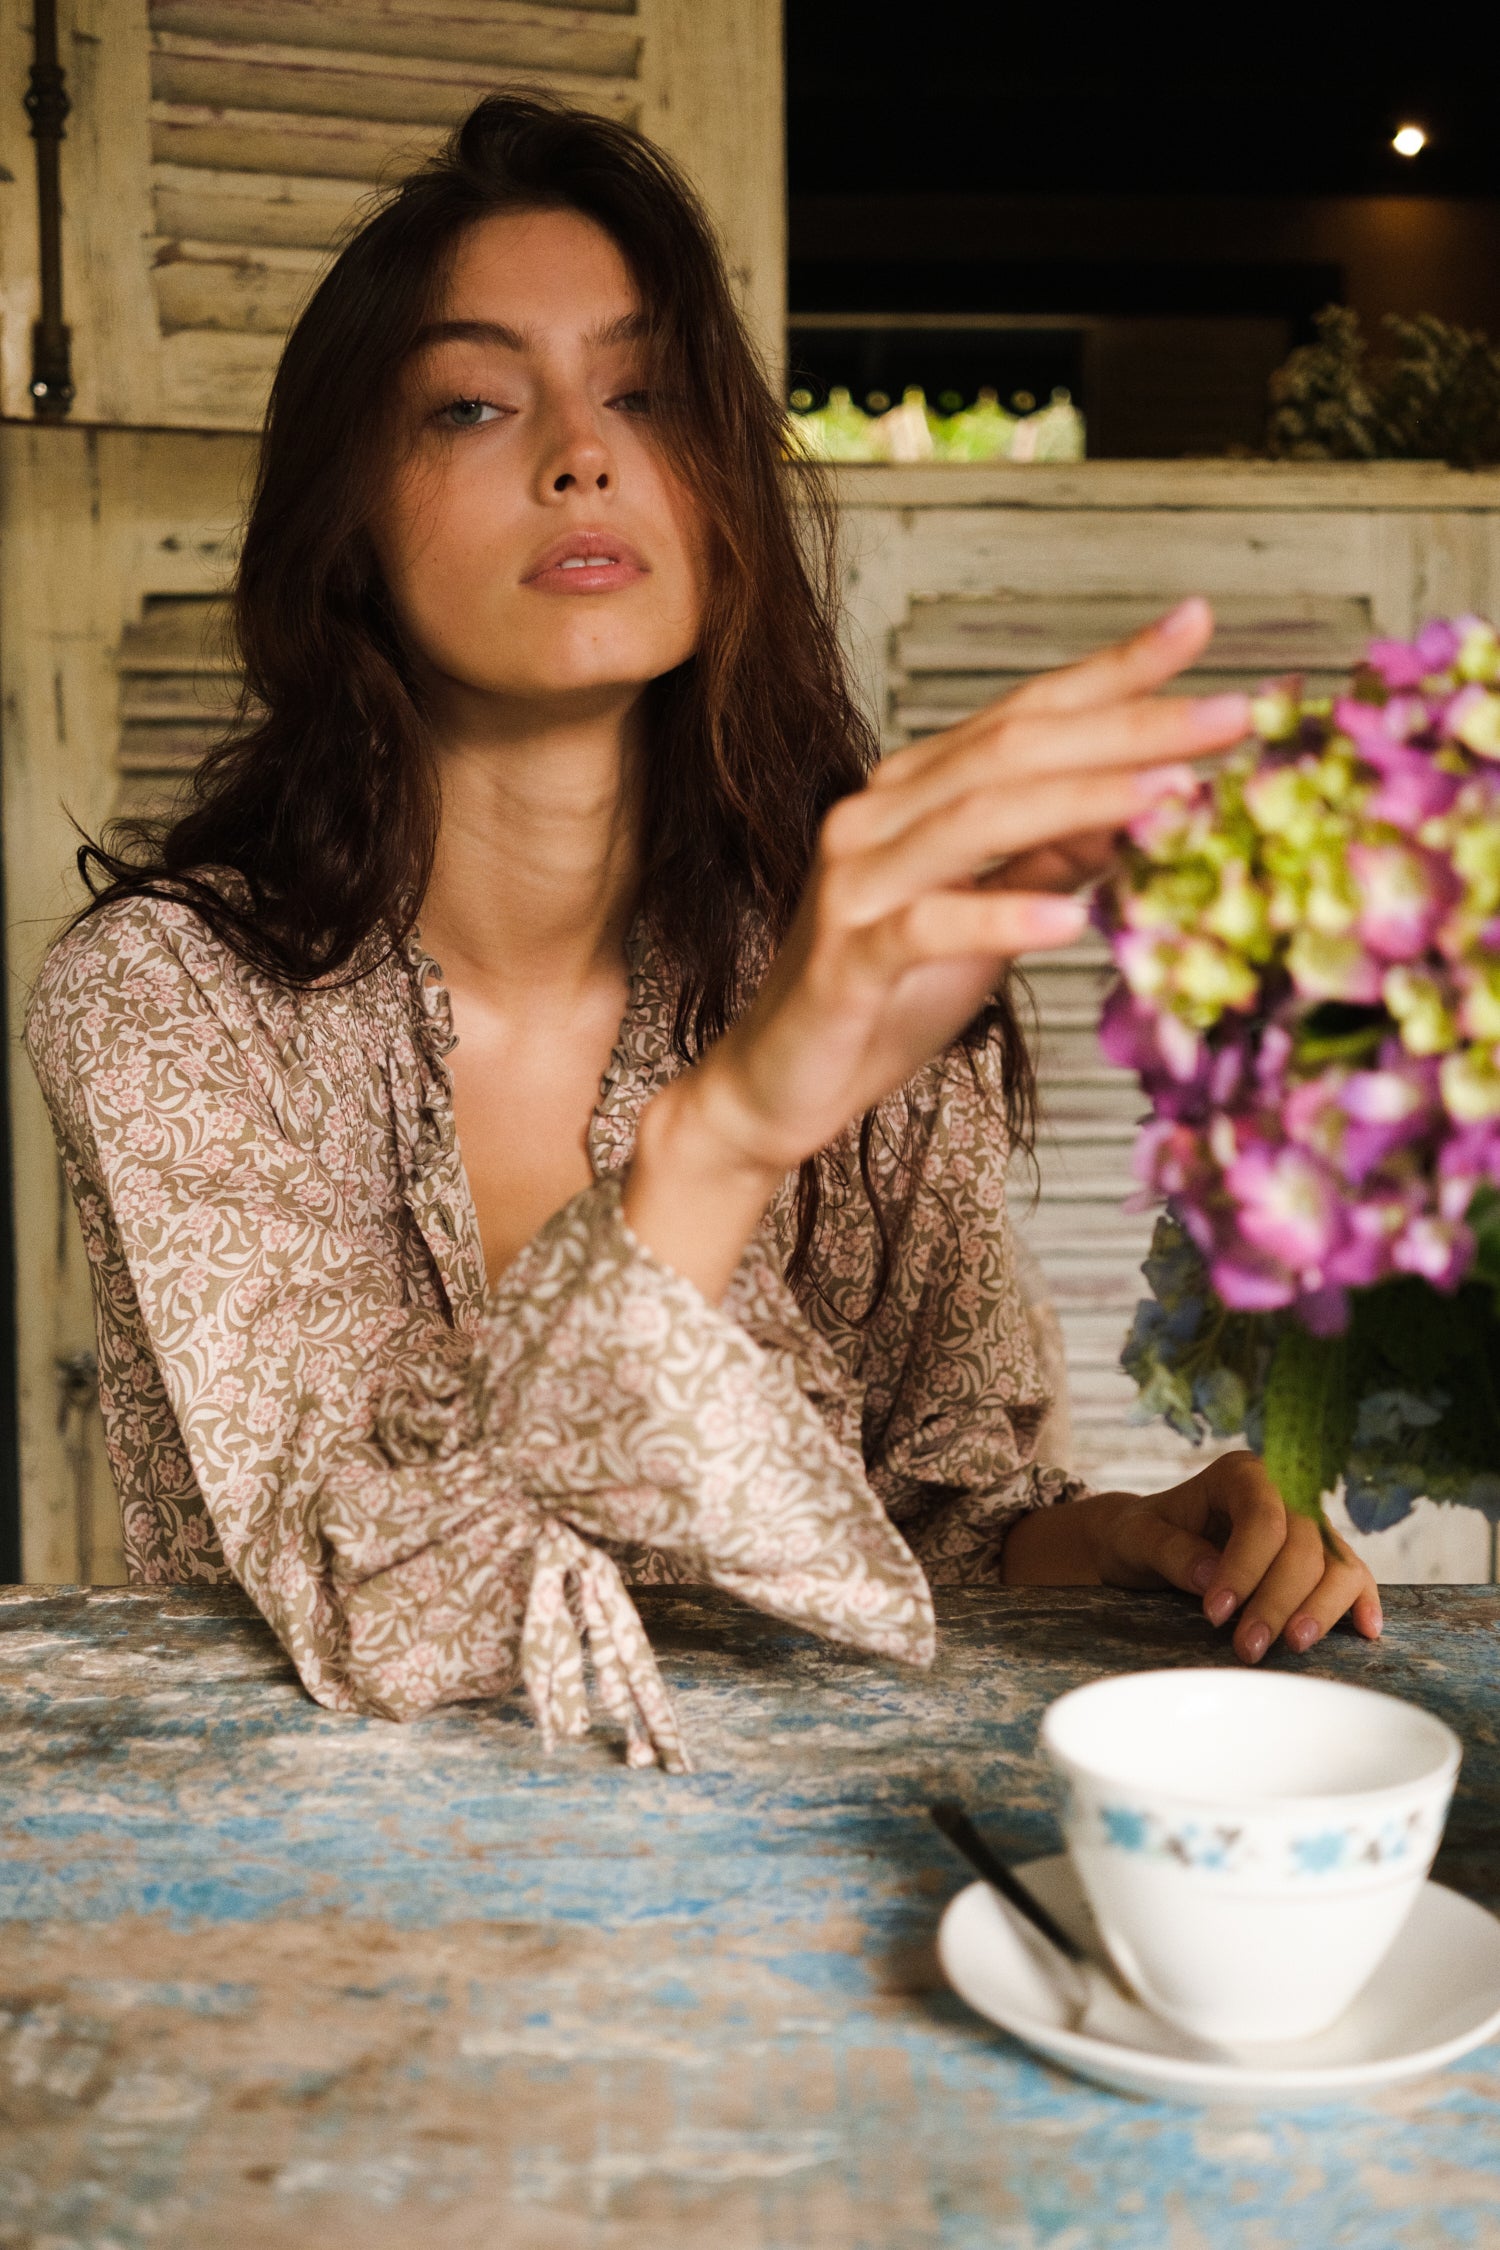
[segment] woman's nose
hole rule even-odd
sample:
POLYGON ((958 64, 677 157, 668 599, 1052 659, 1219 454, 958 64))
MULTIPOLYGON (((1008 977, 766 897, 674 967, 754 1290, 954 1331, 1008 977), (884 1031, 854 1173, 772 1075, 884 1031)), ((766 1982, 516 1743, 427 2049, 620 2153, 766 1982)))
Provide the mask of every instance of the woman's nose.
POLYGON ((602 467, 596 470, 591 477, 586 473, 581 474, 570 469, 560 471, 552 480, 552 488, 555 492, 562 493, 576 486, 590 486, 599 489, 606 489, 610 481, 609 471, 602 467))
POLYGON ((576 411, 562 416, 554 426, 553 440, 544 453, 542 481, 545 496, 560 496, 572 491, 606 491, 614 481, 614 463, 605 437, 591 414, 576 411))

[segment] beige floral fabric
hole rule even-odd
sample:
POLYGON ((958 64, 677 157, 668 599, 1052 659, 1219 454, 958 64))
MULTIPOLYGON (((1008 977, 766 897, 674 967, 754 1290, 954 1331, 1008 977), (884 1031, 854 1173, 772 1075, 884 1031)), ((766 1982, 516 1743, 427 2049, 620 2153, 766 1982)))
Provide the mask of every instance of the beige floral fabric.
POLYGON ((600 1703, 624 1730, 630 1762, 684 1766, 688 1755, 627 1591, 627 1579, 713 1580, 761 1608, 859 1648, 921 1664, 934 1647, 929 1582, 991 1577, 1015 1514, 1082 1489, 1031 1455, 1048 1404, 1016 1286, 1003 1191, 1006 1145, 993 1059, 943 1058, 914 1082, 919 1168, 886 1302, 861 1325, 878 1247, 851 1150, 842 1150, 815 1256, 815 1284, 796 1298, 784 1280, 795 1182, 779 1193, 718 1307, 634 1239, 619 1194, 642 1107, 672 1074, 673 983, 641 934, 632 938, 629 1004, 589 1131, 595 1182, 550 1219, 504 1273, 489 1279, 454 1126, 447 1056, 455 1040, 443 976, 416 934, 354 981, 292 991, 245 967, 184 902, 116 902, 64 936, 50 952, 27 1013, 26 1042, 49 1106, 87 1247, 96 1299, 101 1405, 134 1582, 242 1583, 276 1630, 310 1692, 329 1707, 399 1716, 525 1684, 547 1740, 586 1728, 585 1641, 600 1703))

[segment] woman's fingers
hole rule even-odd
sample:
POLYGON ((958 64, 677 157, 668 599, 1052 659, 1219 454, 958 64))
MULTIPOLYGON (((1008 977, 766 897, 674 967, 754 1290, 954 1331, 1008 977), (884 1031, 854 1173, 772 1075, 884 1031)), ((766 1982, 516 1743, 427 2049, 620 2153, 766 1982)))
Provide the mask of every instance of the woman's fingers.
POLYGON ((1292 1520, 1263 1464, 1251 1453, 1232 1453, 1221 1457, 1204 1473, 1205 1499, 1228 1519, 1230 1530, 1212 1581, 1204 1593, 1204 1610, 1211 1624, 1222 1625, 1246 1604, 1281 1552, 1292 1520))
POLYGON ((1164 792, 1180 791, 1192 778, 1185 768, 1170 766, 1137 773, 1127 769, 1095 774, 1086 782, 1069 775, 962 794, 928 812, 924 818, 877 844, 862 846, 861 823, 839 805, 825 822, 826 905, 835 920, 851 927, 875 922, 927 890, 967 882, 995 862, 1100 826, 1120 827, 1164 792))
POLYGON ((1117 829, 1094 829, 1019 853, 980 879, 987 888, 1034 891, 1075 889, 1101 875, 1118 855, 1119 838, 1117 829))
POLYGON ((1377 1621, 1380 1607, 1368 1571, 1340 1541, 1340 1558, 1334 1561, 1323 1550, 1323 1569, 1313 1589, 1298 1600, 1280 1628, 1286 1647, 1302 1655, 1349 1613, 1357 1629, 1366 1632, 1366 1637, 1378 1637, 1379 1621, 1371 1632, 1368 1606, 1372 1599, 1377 1621))
POLYGON ((1087 917, 1083 902, 1047 893, 932 891, 884 919, 866 933, 865 956, 882 984, 890 983, 905 970, 930 962, 976 957, 993 960, 997 965, 1020 952, 1072 943, 1082 933, 1087 917))
POLYGON ((1057 712, 1086 710, 1123 697, 1144 695, 1166 684, 1194 662, 1214 634, 1213 610, 1205 599, 1196 595, 1177 605, 1139 632, 1072 665, 1037 676, 1012 693, 1011 703, 1029 711, 1057 712))
POLYGON ((1379 1600, 1370 1574, 1341 1540, 1336 1557, 1330 1557, 1319 1525, 1310 1518, 1288 1512, 1262 1463, 1249 1454, 1230 1454, 1211 1465, 1205 1476, 1211 1486, 1212 1506, 1229 1519, 1229 1537, 1204 1590, 1204 1609, 1211 1623, 1222 1625, 1238 1612, 1233 1646, 1244 1661, 1258 1663, 1279 1635, 1293 1653, 1303 1653, 1348 1612, 1356 1629, 1372 1639, 1382 1628, 1379 1600))
POLYGON ((934 755, 920 766, 908 762, 914 753, 896 752, 860 795, 843 802, 862 808, 855 825, 871 844, 883 841, 965 794, 993 789, 1012 790, 1031 780, 1069 775, 1090 786, 1101 771, 1187 761, 1230 747, 1248 731, 1248 697, 1235 693, 1204 698, 1134 699, 1074 714, 1012 717, 1008 706, 984 713, 932 741, 934 755))
POLYGON ((1079 1505, 1105 1511, 1100 1573, 1103 1583, 1130 1586, 1166 1583, 1202 1596, 1211 1622, 1222 1625, 1239 1610, 1233 1647, 1244 1662, 1257 1664, 1280 1635, 1289 1651, 1301 1655, 1347 1614, 1355 1630, 1372 1639, 1383 1630, 1379 1596, 1370 1573, 1341 1539, 1331 1555, 1316 1521, 1287 1511, 1261 1462, 1248 1453, 1227 1454, 1182 1484, 1150 1498, 1106 1494, 1079 1505), (1222 1553, 1215 1542, 1229 1532, 1222 1553))
POLYGON ((1213 617, 1207 602, 1195 596, 1129 639, 1099 651, 1074 666, 1039 675, 975 715, 974 719, 894 754, 878 770, 874 780, 884 787, 918 774, 942 758, 956 737, 974 727, 990 733, 1001 719, 1058 718, 1149 697, 1193 662, 1213 633, 1213 617))
POLYGON ((1348 1612, 1351 1624, 1364 1638, 1379 1638, 1383 1630, 1383 1612, 1375 1583, 1371 1577, 1364 1591, 1356 1599, 1348 1612))
POLYGON ((1206 1581, 1204 1575, 1218 1565, 1219 1551, 1200 1533, 1177 1522, 1165 1512, 1147 1507, 1123 1512, 1116 1531, 1116 1549, 1127 1572, 1136 1584, 1148 1584, 1155 1578, 1186 1592, 1198 1591, 1206 1581))
POLYGON ((1347 1586, 1333 1616, 1341 1615, 1360 1587, 1357 1570, 1330 1564, 1318 1525, 1307 1516, 1287 1515, 1285 1539, 1269 1569, 1246 1600, 1233 1637, 1236 1652, 1247 1662, 1257 1663, 1295 1613, 1318 1601, 1325 1587, 1347 1580, 1347 1586))
POLYGON ((1065 771, 1087 776, 1098 768, 1192 759, 1231 747, 1249 731, 1249 698, 1241 691, 1201 697, 1145 698, 1115 702, 1075 713, 1016 716, 1008 718, 1004 733, 1004 777, 1008 780, 1065 771))

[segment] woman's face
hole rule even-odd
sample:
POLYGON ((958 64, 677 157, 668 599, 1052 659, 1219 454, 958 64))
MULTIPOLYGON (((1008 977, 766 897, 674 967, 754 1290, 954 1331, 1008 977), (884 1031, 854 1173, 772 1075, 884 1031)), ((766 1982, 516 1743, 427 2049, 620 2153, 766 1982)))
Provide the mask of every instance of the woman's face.
POLYGON ((372 529, 378 559, 402 624, 441 703, 477 696, 527 709, 628 707, 645 683, 682 663, 698 646, 705 566, 698 508, 653 442, 640 295, 618 246, 600 226, 578 212, 561 210, 499 214, 476 224, 458 245, 446 291, 403 374, 399 401, 406 441, 372 529))

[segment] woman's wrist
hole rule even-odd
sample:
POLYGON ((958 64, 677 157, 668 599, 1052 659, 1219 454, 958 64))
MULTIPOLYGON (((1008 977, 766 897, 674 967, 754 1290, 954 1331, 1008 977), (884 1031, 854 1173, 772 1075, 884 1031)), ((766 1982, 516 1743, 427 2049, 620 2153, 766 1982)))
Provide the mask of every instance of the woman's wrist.
POLYGON ((1010 1527, 1001 1550, 1000 1581, 1008 1585, 1097 1585, 1103 1582, 1100 1531, 1116 1494, 1092 1494, 1073 1501, 1032 1509, 1010 1527))
POLYGON ((747 1151, 736 1132, 733 1112, 709 1065, 700 1065, 665 1087, 644 1109, 622 1202, 624 1220, 642 1243, 716 1302, 724 1294, 746 1244, 785 1174, 747 1151))

